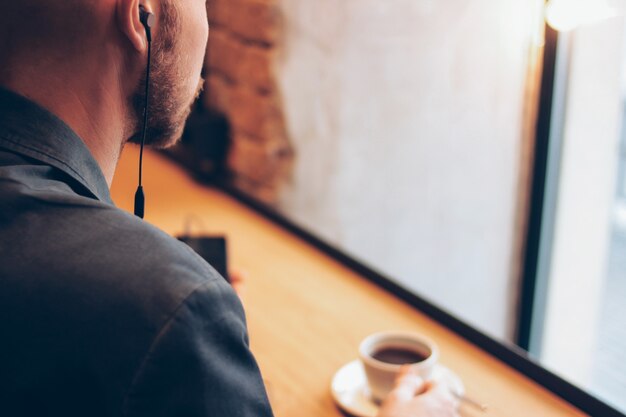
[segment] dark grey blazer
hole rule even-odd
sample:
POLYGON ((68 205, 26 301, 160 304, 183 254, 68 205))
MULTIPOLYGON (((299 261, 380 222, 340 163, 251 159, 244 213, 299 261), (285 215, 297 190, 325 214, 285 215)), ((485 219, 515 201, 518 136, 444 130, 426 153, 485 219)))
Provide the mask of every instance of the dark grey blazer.
POLYGON ((113 205, 102 173, 81 139, 57 117, 22 97, 0 88, 0 416, 76 416, 87 417, 110 416, 268 417, 272 414, 257 364, 249 349, 244 312, 236 294, 218 273, 185 245, 113 205))

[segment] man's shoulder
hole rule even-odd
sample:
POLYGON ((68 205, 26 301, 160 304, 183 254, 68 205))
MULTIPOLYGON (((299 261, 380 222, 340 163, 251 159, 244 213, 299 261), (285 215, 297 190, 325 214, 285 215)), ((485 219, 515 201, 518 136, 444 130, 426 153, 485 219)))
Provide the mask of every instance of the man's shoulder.
POLYGON ((186 266, 187 272, 213 276, 215 272, 209 265, 188 246, 152 224, 114 206, 104 204, 98 206, 95 212, 79 214, 81 223, 92 223, 99 238, 116 244, 107 246, 109 251, 116 252, 117 256, 131 264, 135 261, 147 267, 178 267, 181 262, 186 266))
POLYGON ((0 320, 0 329, 13 343, 0 347, 4 361, 0 360, 0 367, 8 370, 7 382, 20 375, 54 385, 58 383, 56 376, 74 369, 83 370, 105 382, 107 395, 119 406, 146 358, 164 333, 174 331, 196 333, 205 322, 218 327, 224 316, 240 327, 244 326, 244 315, 236 296, 225 280, 187 246, 147 223, 110 205, 86 198, 40 198, 33 203, 0 223, 5 238, 0 243, 0 315, 11 319, 0 320))
POLYGON ((12 260, 0 267, 4 280, 3 286, 13 287, 29 294, 55 294, 66 299, 68 303, 80 303, 84 300, 93 300, 91 307, 133 309, 131 316, 157 317, 175 309, 190 294, 198 288, 210 283, 221 287, 226 283, 216 271, 186 245, 146 222, 111 205, 79 196, 72 196, 72 201, 64 199, 62 204, 53 204, 49 198, 31 210, 20 213, 8 225, 6 234, 12 236, 12 242, 4 242, 2 256, 12 260))
POLYGON ((85 250, 90 254, 96 254, 94 262, 100 265, 108 280, 115 280, 120 287, 134 287, 138 292, 153 290, 186 294, 201 286, 213 281, 224 281, 217 272, 188 246, 154 226, 131 214, 109 205, 101 205, 86 216, 78 215, 77 222, 85 228, 91 228, 90 237, 92 241, 85 250))

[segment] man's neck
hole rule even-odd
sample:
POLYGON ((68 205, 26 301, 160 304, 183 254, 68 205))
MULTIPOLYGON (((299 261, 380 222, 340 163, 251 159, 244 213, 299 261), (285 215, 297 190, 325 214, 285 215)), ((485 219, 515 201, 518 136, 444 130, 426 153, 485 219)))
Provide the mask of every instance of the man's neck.
MULTIPOLYGON (((31 71, 22 71, 18 74, 11 74, 0 81, 3 86, 26 97, 47 109, 65 122, 83 140, 101 169, 108 185, 111 186, 115 169, 128 134, 126 111, 121 104, 123 99, 115 95, 122 90, 117 76, 111 68, 108 74, 96 65, 95 68, 78 68, 71 71, 61 71, 63 75, 57 76, 49 70, 36 74, 31 71), (76 74, 98 74, 103 74, 98 83, 90 83, 76 74)), ((32 65, 28 68, 46 68, 32 65)))

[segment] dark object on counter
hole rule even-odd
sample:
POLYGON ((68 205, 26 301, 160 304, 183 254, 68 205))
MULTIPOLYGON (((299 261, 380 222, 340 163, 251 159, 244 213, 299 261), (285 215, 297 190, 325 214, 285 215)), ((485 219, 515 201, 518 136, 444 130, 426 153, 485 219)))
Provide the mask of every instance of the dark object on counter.
POLYGON ((225 236, 181 236, 177 238, 189 246, 208 263, 214 268, 225 278, 227 282, 230 282, 227 269, 227 248, 225 236))

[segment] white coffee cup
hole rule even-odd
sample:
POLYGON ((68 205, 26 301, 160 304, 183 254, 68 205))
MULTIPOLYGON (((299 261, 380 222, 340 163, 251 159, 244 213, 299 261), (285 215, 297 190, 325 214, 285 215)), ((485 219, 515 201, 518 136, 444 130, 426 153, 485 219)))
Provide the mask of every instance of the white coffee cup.
POLYGON ((417 333, 396 331, 387 331, 373 334, 364 339, 359 346, 359 355, 365 371, 372 399, 377 402, 382 402, 392 389, 401 368, 405 363, 411 365, 423 379, 428 380, 431 376, 439 357, 439 349, 433 341, 417 333))

